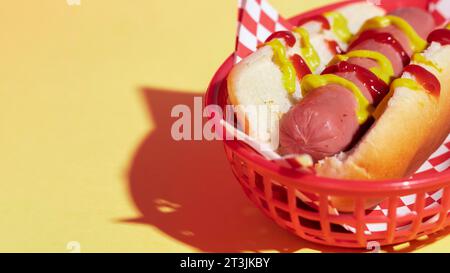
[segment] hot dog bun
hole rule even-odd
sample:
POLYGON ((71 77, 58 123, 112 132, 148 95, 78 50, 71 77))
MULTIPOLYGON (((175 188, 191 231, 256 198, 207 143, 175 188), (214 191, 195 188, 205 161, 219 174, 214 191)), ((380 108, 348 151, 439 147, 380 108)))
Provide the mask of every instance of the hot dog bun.
MULTIPOLYGON (((406 87, 400 87, 393 90, 378 107, 375 112, 379 117, 369 130, 352 150, 333 157, 326 158, 315 165, 316 172, 320 176, 347 179, 359 179, 370 180, 408 177, 414 173, 444 141, 450 132, 450 61, 450 46, 442 46, 434 43, 425 51, 424 56, 435 63, 442 70, 438 71, 430 66, 418 64, 436 76, 441 85, 439 97, 434 96, 424 89, 412 90, 406 87)), ((340 211, 349 212, 354 210, 354 204, 353 199, 342 197, 330 197, 330 203, 340 211)), ((374 198, 366 201, 365 208, 369 208, 379 203, 381 199, 374 198)), ((408 73, 404 73, 401 78, 412 78, 408 73)))
MULTIPOLYGON (((247 112, 239 114, 241 123, 245 125, 245 132, 259 141, 270 144, 274 150, 278 147, 270 140, 278 134, 278 123, 281 116, 289 110, 301 97, 300 83, 296 78, 296 90, 293 94, 289 94, 284 87, 280 68, 274 61, 274 54, 273 49, 269 46, 263 46, 254 53, 243 60, 234 66, 227 79, 228 87, 229 101, 234 105, 239 105, 245 109, 246 106, 273 105, 277 105, 277 110, 272 112, 270 118, 262 117, 258 119, 256 114, 247 112)), ((384 10, 370 3, 359 3, 347 5, 335 11, 340 13, 347 19, 349 29, 354 35, 365 21, 373 17, 385 14, 384 10)), ((320 73, 326 65, 332 59, 334 54, 328 46, 328 41, 331 40, 329 31, 325 32, 319 29, 312 22, 304 24, 304 28, 308 30, 311 44, 317 52, 320 57, 320 64, 314 73, 320 73)), ((292 48, 286 48, 288 57, 297 54, 302 55, 300 49, 301 37, 295 33, 296 43, 292 48)), ((285 45, 284 40, 279 40, 285 45)))
POLYGON ((243 113, 239 113, 239 111, 244 111, 244 109, 237 109, 238 111, 239 122, 245 126, 245 132, 259 141, 269 144, 272 132, 277 132, 278 128, 277 122, 283 113, 287 112, 295 102, 296 98, 287 93, 282 83, 282 74, 278 66, 272 61, 273 55, 272 47, 266 46, 261 48, 256 52, 243 60, 233 68, 228 77, 228 89, 229 101, 234 105, 239 105, 243 107, 258 105, 268 105, 273 104, 278 106, 278 111, 273 113, 267 120, 263 118, 258 122, 257 114, 250 111, 243 113), (262 137, 263 133, 270 134, 269 138, 262 137))
MULTIPOLYGON (((318 175, 328 177, 351 179, 383 179, 407 177, 413 174, 428 157, 439 147, 449 134, 450 124, 450 45, 442 46, 434 42, 424 53, 425 57, 435 63, 441 70, 437 70, 431 66, 418 64, 436 76, 441 85, 440 96, 434 96, 424 89, 418 90, 412 90, 406 87, 400 87, 393 90, 385 99, 385 103, 381 103, 377 112, 382 114, 369 130, 352 150, 323 160, 315 166, 318 175)), ((403 73, 402 78, 411 78, 407 73, 403 73)))
POLYGON ((358 32, 360 28, 365 22, 367 20, 373 17, 380 16, 385 14, 385 10, 367 1, 368 2, 361 2, 349 5, 344 6, 336 10, 340 13, 347 19, 348 23, 349 30, 354 34, 358 32))

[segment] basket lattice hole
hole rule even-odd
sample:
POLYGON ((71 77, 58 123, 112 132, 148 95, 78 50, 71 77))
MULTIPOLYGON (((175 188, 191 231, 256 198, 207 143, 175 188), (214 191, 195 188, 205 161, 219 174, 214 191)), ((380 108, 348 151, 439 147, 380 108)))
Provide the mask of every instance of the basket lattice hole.
POLYGON ((258 190, 262 193, 264 193, 265 188, 264 186, 263 177, 257 172, 255 172, 255 185, 258 190))
POLYGON ((331 232, 338 233, 342 233, 349 234, 353 232, 350 231, 345 229, 342 225, 333 223, 330 223, 330 228, 331 232))
POLYGON ((309 205, 302 201, 300 198, 296 197, 296 207, 301 210, 312 212, 317 212, 317 210, 316 210, 309 205))
POLYGON ((311 220, 300 216, 298 217, 300 225, 304 227, 316 230, 321 230, 321 226, 319 221, 313 220, 311 220))
POLYGON ((432 215, 424 217, 423 219, 422 217, 421 223, 424 224, 431 220, 433 217, 437 217, 435 216, 439 214, 432 214, 432 215))
POLYGON ((284 187, 276 184, 272 184, 272 193, 273 199, 279 201, 283 203, 287 203, 288 201, 288 196, 287 189, 284 187))
POLYGON ((291 220, 291 218, 290 213, 282 209, 277 207, 276 209, 275 209, 278 216, 279 217, 284 220, 290 222, 291 220))
POLYGON ((260 197, 260 202, 263 208, 267 211, 269 211, 269 208, 267 203, 266 200, 265 200, 261 198, 260 197))
POLYGON ((404 230, 406 226, 407 227, 409 228, 407 229, 410 229, 413 223, 413 220, 402 220, 404 221, 400 221, 396 223, 396 227, 395 230, 397 231, 404 230))
POLYGON ((419 240, 423 241, 428 239, 428 236, 425 231, 421 231, 423 232, 418 233, 416 237, 417 237, 417 240, 421 241, 419 240))

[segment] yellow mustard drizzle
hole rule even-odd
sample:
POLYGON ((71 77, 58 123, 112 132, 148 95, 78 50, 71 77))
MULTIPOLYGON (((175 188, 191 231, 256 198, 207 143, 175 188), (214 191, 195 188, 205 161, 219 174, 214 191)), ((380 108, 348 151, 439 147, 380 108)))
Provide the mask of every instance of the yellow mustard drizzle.
POLYGON ((358 108, 356 109, 356 113, 359 124, 363 124, 367 120, 370 115, 372 111, 372 107, 369 102, 358 87, 352 82, 348 80, 338 76, 332 74, 318 75, 309 74, 305 76, 302 80, 301 84, 301 88, 303 96, 305 96, 311 91, 317 88, 330 84, 337 84, 342 86, 346 88, 352 92, 357 102, 358 108))
POLYGON ((434 62, 426 58, 426 57, 419 53, 417 53, 412 56, 412 60, 417 63, 426 65, 432 67, 439 72, 442 72, 442 68, 440 67, 434 62))
POLYGON ((372 114, 373 117, 377 120, 379 119, 384 112, 388 105, 388 101, 390 100, 394 93, 395 89, 402 87, 406 87, 412 90, 420 90, 422 87, 419 83, 412 79, 402 78, 398 78, 392 82, 389 93, 386 95, 372 114))
POLYGON ((385 16, 378 16, 371 19, 366 22, 361 28, 360 33, 366 30, 370 29, 374 29, 386 27, 392 25, 402 30, 408 38, 410 42, 412 50, 415 52, 423 51, 427 47, 427 42, 419 36, 412 26, 408 22, 401 18, 396 16, 390 15, 385 16))
POLYGON ((317 52, 314 48, 310 41, 310 37, 308 31, 302 27, 294 29, 294 33, 295 32, 300 35, 301 39, 301 47, 300 45, 301 54, 311 71, 314 72, 320 64, 320 58, 317 52))
POLYGON ((370 71, 372 72, 379 78, 389 85, 391 79, 394 75, 394 70, 391 62, 386 56, 381 53, 375 51, 367 50, 355 50, 343 55, 336 55, 332 63, 336 63, 339 61, 346 61, 350 58, 368 58, 377 61, 379 66, 371 68, 370 71))
POLYGON ((352 36, 352 34, 349 29, 348 26, 348 22, 347 20, 341 13, 337 12, 327 12, 323 14, 325 15, 324 16, 331 21, 332 25, 331 24, 331 28, 336 37, 341 41, 345 43, 349 42, 352 36))
POLYGON ((282 73, 283 84, 286 90, 289 94, 293 94, 296 89, 296 73, 295 68, 287 56, 286 51, 284 46, 277 38, 267 43, 272 49, 274 53, 274 60, 279 66, 282 73))
POLYGON ((401 87, 406 87, 412 90, 418 90, 422 89, 421 85, 416 81, 412 79, 404 78, 399 78, 395 80, 394 80, 391 85, 389 89, 394 90, 401 87))

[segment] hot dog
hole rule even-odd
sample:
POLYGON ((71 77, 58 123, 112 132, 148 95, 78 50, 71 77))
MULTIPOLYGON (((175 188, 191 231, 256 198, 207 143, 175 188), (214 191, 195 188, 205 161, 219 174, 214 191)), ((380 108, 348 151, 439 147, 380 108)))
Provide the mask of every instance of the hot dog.
MULTIPOLYGON (((268 119, 261 121, 255 113, 248 112, 238 115, 246 133, 252 136, 261 142, 271 143, 271 139, 274 134, 278 135, 278 124, 280 117, 301 99, 300 80, 309 73, 320 74, 333 56, 347 49, 348 43, 367 19, 385 14, 384 10, 372 4, 366 3, 358 3, 345 6, 335 11, 301 21, 298 27, 291 31, 284 31, 275 33, 268 38, 266 43, 254 53, 234 66, 228 77, 228 89, 229 99, 232 104, 242 106, 275 105, 279 108, 268 119)), ((277 145, 271 148, 276 149, 277 145)))
POLYGON ((324 159, 315 166, 318 174, 322 176, 353 179, 379 179, 407 177, 413 174, 423 163, 443 142, 450 132, 450 28, 434 30, 428 37, 429 46, 424 52, 415 55, 410 65, 405 68, 402 76, 391 84, 391 90, 374 112, 376 122, 356 145, 348 152, 324 159))
MULTIPOLYGON (((428 37, 429 46, 424 52, 414 55, 411 64, 405 67, 401 77, 393 81, 388 94, 373 112, 376 121, 352 149, 320 161, 314 166, 318 176, 351 179, 381 179, 409 177, 418 169, 443 142, 450 132, 450 28, 434 30, 428 37)), ((354 211, 354 203, 352 199, 334 196, 329 199, 331 205, 341 211, 354 211)), ((374 198, 363 204, 367 208, 374 206, 383 200, 374 198)))
POLYGON ((349 51, 343 55, 337 55, 323 72, 321 76, 309 75, 303 78, 301 85, 304 96, 302 100, 288 111, 282 118, 280 122, 280 144, 279 153, 284 154, 310 154, 316 162, 349 149, 357 141, 373 121, 372 112, 388 92, 391 80, 400 75, 414 53, 420 52, 427 44, 425 40, 428 34, 436 27, 432 16, 423 10, 416 8, 402 8, 382 17, 376 17, 366 22, 357 36, 349 46, 349 51))

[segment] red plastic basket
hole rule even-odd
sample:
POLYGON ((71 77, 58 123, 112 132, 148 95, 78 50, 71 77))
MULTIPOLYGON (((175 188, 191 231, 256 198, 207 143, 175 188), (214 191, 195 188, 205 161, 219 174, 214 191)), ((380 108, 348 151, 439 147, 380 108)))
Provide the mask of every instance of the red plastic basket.
MULTIPOLYGON (((450 207, 450 170, 413 179, 370 181, 343 180, 318 177, 313 174, 307 174, 291 169, 284 168, 277 164, 264 158, 240 140, 224 140, 225 152, 234 174, 246 194, 262 211, 279 225, 306 240, 322 244, 354 248, 366 248, 369 242, 375 241, 381 245, 397 244, 439 231, 450 225, 449 211, 450 207), (355 204, 353 213, 332 214, 329 210, 329 197, 340 197, 351 198, 355 204), (365 210, 366 201, 373 198, 385 200, 387 209, 384 215, 374 215, 365 210), (415 194, 415 202, 411 206, 411 213, 400 215, 396 214, 400 206, 398 198, 415 194), (316 208, 309 207, 298 197, 300 193, 317 196, 316 208), (437 191, 442 191, 442 196, 436 206, 426 206, 426 197, 437 191), (378 232, 367 232, 366 225, 375 224, 385 224, 385 230, 378 232), (352 231, 343 227, 352 226, 352 231), (434 216, 433 222, 428 220, 434 216)), ((205 96, 205 105, 218 105, 223 108, 227 101, 226 78, 233 65, 233 58, 231 55, 218 70, 212 80, 205 96)), ((384 9, 389 10, 402 6, 417 6, 425 8, 428 1, 410 0, 412 1, 382 1, 384 9)), ((341 2, 295 16, 288 21, 294 24, 303 18, 331 10, 348 2, 341 2)))

